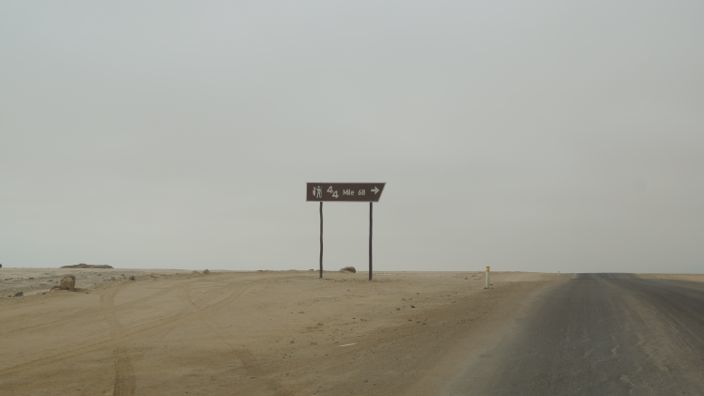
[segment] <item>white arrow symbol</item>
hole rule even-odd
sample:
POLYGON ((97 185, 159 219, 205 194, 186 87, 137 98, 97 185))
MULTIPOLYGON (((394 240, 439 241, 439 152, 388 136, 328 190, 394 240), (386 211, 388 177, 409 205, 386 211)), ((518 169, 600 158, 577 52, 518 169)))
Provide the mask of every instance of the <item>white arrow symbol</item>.
POLYGON ((371 193, 372 191, 375 195, 379 193, 380 191, 378 187, 376 185, 372 190, 371 188, 371 193))

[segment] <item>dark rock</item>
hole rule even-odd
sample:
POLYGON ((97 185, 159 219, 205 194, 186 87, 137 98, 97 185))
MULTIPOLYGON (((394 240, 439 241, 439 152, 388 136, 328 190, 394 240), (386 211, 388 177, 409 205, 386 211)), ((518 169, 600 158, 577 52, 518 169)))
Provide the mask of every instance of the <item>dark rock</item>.
POLYGON ((21 291, 17 291, 19 292, 15 293, 14 297, 23 297, 23 292, 21 291))
POLYGON ((341 272, 355 273, 357 272, 355 267, 353 266, 348 266, 341 268, 340 271, 341 272))
POLYGON ((60 268, 83 268, 102 269, 113 269, 113 267, 109 265, 99 265, 91 264, 79 263, 81 264, 61 266, 63 267, 60 268))

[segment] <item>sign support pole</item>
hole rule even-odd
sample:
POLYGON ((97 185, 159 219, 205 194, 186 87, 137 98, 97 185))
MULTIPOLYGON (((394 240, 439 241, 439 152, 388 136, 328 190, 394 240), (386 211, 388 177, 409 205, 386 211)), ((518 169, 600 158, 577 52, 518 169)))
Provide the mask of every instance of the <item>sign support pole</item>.
POLYGON ((324 232, 323 227, 323 202, 369 202, 369 268, 368 275, 369 281, 373 281, 373 203, 378 202, 381 197, 386 183, 337 183, 315 182, 306 182, 306 202, 319 202, 320 236, 319 269, 319 278, 323 279, 324 232))
POLYGON ((321 201, 319 206, 320 226, 320 243, 319 264, 319 278, 322 279, 323 277, 323 202, 321 201))
POLYGON ((372 249, 373 223, 373 202, 369 202, 369 281, 371 281, 373 277, 372 253, 372 249))

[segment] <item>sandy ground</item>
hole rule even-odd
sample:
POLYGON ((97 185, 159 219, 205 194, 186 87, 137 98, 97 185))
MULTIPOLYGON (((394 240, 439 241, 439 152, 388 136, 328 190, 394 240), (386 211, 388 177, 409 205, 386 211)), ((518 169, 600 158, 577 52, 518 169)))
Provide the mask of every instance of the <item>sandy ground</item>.
POLYGON ((53 287, 58 285, 63 276, 70 274, 76 277, 76 286, 85 291, 105 286, 106 284, 128 280, 132 276, 143 279, 147 277, 152 278, 179 275, 191 274, 193 271, 179 270, 155 270, 129 269, 120 270, 116 269, 57 269, 35 268, 0 268, 0 297, 14 297, 19 291, 25 296, 46 293, 53 287))
POLYGON ((0 272, 0 375, 0 392, 4 395, 314 395, 422 395, 446 393, 446 388, 471 362, 514 328, 514 323, 537 296, 568 280, 570 276, 532 273, 493 273, 491 290, 483 290, 483 279, 480 273, 376 273, 374 282, 368 282, 366 273, 348 274, 328 272, 322 281, 312 272, 214 272, 206 275, 179 271, 152 271, 21 269, 3 268, 0 272), (76 274, 79 292, 56 291, 45 293, 63 274, 76 274), (25 297, 4 297, 24 290, 25 297))
POLYGON ((638 277, 645 279, 653 279, 672 280, 692 282, 704 282, 704 274, 638 274, 638 277))

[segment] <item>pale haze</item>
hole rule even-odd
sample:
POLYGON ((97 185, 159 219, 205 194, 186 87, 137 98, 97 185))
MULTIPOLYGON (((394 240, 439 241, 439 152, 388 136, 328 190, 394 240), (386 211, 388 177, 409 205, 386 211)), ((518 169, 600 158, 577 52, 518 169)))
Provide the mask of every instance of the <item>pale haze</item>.
MULTIPOLYGON (((318 266, 318 204, 304 201, 306 181, 387 182, 381 201, 374 206, 374 245, 376 270, 480 270, 487 264, 498 270, 585 272, 703 272, 704 261, 704 1, 327 1, 285 1, 119 1, 2 1, 0 9, 0 262, 5 266, 55 266, 85 262, 126 267, 216 269, 306 269, 318 266)), ((368 205, 363 203, 325 203, 325 259, 328 270, 348 265, 367 268, 368 205)))

